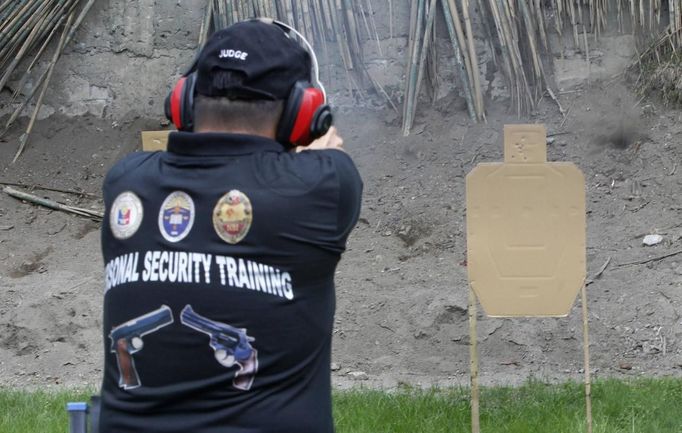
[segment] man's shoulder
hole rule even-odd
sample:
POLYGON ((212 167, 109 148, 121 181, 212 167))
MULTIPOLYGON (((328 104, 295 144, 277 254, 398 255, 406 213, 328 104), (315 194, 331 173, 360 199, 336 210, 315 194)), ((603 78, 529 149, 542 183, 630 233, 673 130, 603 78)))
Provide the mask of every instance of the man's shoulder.
POLYGON ((297 153, 272 153, 263 155, 258 172, 266 184, 277 185, 286 189, 294 188, 304 191, 308 191, 324 184, 329 185, 330 182, 336 185, 355 178, 359 179, 359 175, 351 158, 344 151, 330 149, 328 150, 318 150, 304 151, 297 153))
POLYGON ((143 167, 147 163, 153 159, 159 157, 160 152, 134 152, 125 156, 114 164, 109 170, 105 178, 104 184, 109 185, 123 179, 127 176, 134 176, 135 172, 143 167))

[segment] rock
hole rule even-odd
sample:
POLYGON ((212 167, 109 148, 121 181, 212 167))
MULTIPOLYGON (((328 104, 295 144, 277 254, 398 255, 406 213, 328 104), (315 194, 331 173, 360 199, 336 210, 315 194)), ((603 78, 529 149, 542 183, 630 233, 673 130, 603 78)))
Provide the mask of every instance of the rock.
POLYGON ((661 235, 655 234, 651 234, 653 235, 648 235, 643 238, 643 244, 647 246, 653 246, 658 244, 662 242, 663 238, 661 235))
POLYGON ((400 120, 398 114, 394 112, 396 111, 391 110, 387 110, 386 114, 384 117, 384 121, 386 125, 391 126, 396 126, 398 125, 400 120))
POLYGON ((14 225, 0 225, 0 231, 8 231, 14 228, 14 225))
POLYGON ((347 373, 347 376, 350 376, 352 379, 357 380, 366 380, 370 379, 366 372, 360 371, 351 371, 347 373))
POLYGON ((429 334, 428 334, 422 330, 416 331, 413 335, 415 339, 421 339, 429 337, 429 334))
POLYGON ((341 368, 339 364, 335 363, 331 363, 331 371, 339 371, 340 369, 341 368))
POLYGON ((619 369, 624 370, 632 370, 633 367, 632 364, 625 362, 620 362, 619 365, 619 369))
POLYGON ((646 116, 654 116, 656 113, 656 111, 654 106, 650 104, 649 104, 642 106, 642 114, 646 116))

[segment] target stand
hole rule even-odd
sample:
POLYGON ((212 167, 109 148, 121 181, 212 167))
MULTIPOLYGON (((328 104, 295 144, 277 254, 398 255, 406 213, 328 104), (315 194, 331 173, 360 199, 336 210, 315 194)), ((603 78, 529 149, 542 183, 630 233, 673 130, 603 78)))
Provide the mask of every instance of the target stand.
POLYGON ((564 317, 569 314, 578 292, 582 292, 583 336, 587 433, 592 432, 587 299, 585 286, 586 268, 586 235, 585 182, 582 172, 571 162, 547 162, 546 130, 543 125, 504 125, 504 163, 479 163, 466 177, 467 239, 467 256, 469 285, 470 365, 472 433, 480 433, 479 406, 477 327, 477 299, 489 317, 564 317))

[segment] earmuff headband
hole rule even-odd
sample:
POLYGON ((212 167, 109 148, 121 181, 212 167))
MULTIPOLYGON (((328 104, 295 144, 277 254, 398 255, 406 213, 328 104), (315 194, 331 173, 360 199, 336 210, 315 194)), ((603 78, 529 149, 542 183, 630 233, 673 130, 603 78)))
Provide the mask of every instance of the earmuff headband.
POLYGON ((274 24, 281 28, 286 33, 292 32, 299 38, 304 45, 311 58, 313 68, 312 81, 313 86, 321 90, 326 104, 327 98, 326 91, 320 80, 319 65, 315 52, 307 39, 299 31, 285 23, 271 18, 257 18, 257 20, 268 24, 274 24))

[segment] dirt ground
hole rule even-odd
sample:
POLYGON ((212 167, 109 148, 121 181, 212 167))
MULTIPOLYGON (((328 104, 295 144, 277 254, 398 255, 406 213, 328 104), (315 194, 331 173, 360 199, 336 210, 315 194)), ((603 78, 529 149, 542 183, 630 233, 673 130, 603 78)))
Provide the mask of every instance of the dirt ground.
MULTIPOLYGON (((446 98, 432 107, 422 103, 411 137, 402 138, 398 117, 392 110, 359 110, 341 106, 337 116, 340 129, 365 181, 362 215, 337 274, 337 309, 332 370, 335 384, 342 388, 357 385, 389 389, 406 383, 420 386, 466 384, 468 380, 468 338, 464 177, 477 163, 502 160, 502 127, 504 123, 545 122, 550 134, 549 159, 574 161, 586 174, 588 213, 588 276, 594 276, 610 258, 603 274, 588 286, 592 366, 595 376, 682 376, 682 253, 682 230, 682 111, 662 109, 655 100, 639 100, 618 80, 559 96, 568 114, 565 119, 552 100, 543 100, 535 117, 521 120, 507 113, 504 104, 490 104, 487 124, 471 125, 459 101, 446 98), (663 242, 650 248, 641 244, 644 234, 662 234, 663 242)), ((99 386, 103 346, 101 335, 102 264, 99 254, 99 224, 80 217, 36 207, 0 193, 0 384, 17 387, 99 386)), ((85 191, 96 197, 35 190, 37 194, 82 207, 102 208, 98 192, 105 172, 117 158, 139 147, 139 130, 159 128, 159 119, 111 119, 51 117, 37 124, 25 155, 15 164, 9 164, 24 124, 16 125, 0 144, 0 181, 85 191)), ((569 317, 558 319, 492 319, 479 315, 481 379, 484 384, 516 384, 530 377, 551 381, 582 378, 582 336, 580 305, 577 301, 569 317)))

